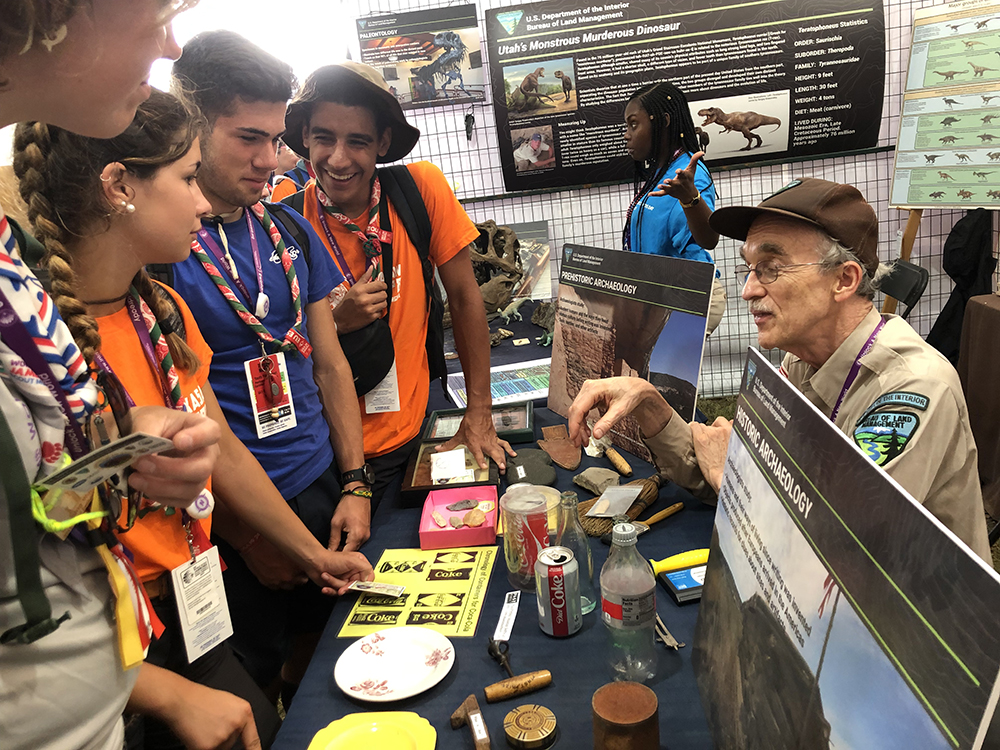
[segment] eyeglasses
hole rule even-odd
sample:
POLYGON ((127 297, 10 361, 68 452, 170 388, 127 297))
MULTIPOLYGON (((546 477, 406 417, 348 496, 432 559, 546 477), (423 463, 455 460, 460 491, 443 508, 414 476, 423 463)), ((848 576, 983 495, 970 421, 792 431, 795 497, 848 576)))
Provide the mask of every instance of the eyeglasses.
POLYGON ((748 265, 744 263, 738 264, 735 268, 735 275, 742 284, 746 283, 751 272, 754 273, 758 281, 762 284, 766 285, 772 283, 783 273, 788 269, 810 266, 823 265, 823 262, 816 262, 796 264, 778 264, 771 262, 764 261, 753 266, 748 265))

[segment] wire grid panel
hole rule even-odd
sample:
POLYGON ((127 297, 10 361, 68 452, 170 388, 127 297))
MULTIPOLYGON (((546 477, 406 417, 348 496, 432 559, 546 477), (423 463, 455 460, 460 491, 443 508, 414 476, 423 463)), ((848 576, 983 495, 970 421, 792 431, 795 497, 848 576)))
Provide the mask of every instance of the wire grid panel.
MULTIPOLYGON (((490 86, 486 86, 487 100, 484 104, 435 107, 406 113, 423 134, 406 161, 428 160, 441 167, 473 221, 492 219, 501 224, 548 220, 550 237, 557 265, 565 242, 608 248, 621 247, 621 233, 632 192, 631 184, 570 189, 544 194, 507 193, 503 184, 490 86), (471 140, 466 137, 465 116, 471 112, 475 119, 471 140)), ((867 197, 880 218, 879 255, 887 263, 899 256, 899 240, 909 212, 888 209, 893 164, 892 151, 718 172, 714 174, 719 197, 718 206, 755 204, 793 178, 807 176, 853 184, 867 197)), ((706 345, 699 388, 701 396, 712 397, 738 393, 746 348, 756 345, 756 331, 742 301, 733 269, 739 260, 739 242, 723 238, 714 253, 729 299, 726 316, 706 345)), ((963 212, 926 210, 910 260, 930 270, 928 288, 908 320, 925 337, 953 289, 952 281, 942 269, 941 258, 944 240, 963 212)), ((886 5, 886 89, 878 146, 893 146, 898 128, 914 10, 941 3, 891 0, 886 5)), ((458 4, 423 0, 348 0, 343 7, 356 18, 458 4)), ((485 10, 521 3, 485 0, 477 4, 480 30, 485 29, 485 10)), ((767 352, 772 362, 780 362, 782 352, 767 352)), ((481 44, 484 64, 489 65, 485 43, 481 44)))

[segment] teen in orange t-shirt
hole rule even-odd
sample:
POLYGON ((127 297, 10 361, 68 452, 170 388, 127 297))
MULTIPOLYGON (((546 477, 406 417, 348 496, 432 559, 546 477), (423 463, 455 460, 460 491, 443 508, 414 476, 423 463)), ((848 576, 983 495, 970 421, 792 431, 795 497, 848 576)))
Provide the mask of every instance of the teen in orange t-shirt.
MULTIPOLYGON (((152 371, 127 311, 124 307, 116 312, 96 318, 101 342, 100 351, 135 404, 155 404, 163 402, 160 376, 152 371)), ((133 553, 135 567, 143 583, 154 580, 190 559, 186 536, 178 514, 170 515, 158 511, 147 514, 119 539, 133 553)), ((204 389, 207 383, 212 353, 202 336, 187 306, 175 292, 161 286, 175 301, 183 319, 186 343, 199 361, 195 372, 178 369, 179 382, 185 411, 208 416, 204 389)), ((198 524, 206 540, 210 534, 211 521, 210 517, 200 520, 192 520, 192 524, 198 524)), ((124 507, 119 525, 125 527, 127 511, 124 507)))
MULTIPOLYGON (((377 164, 395 162, 408 154, 419 137, 419 131, 407 122, 398 101, 379 72, 367 65, 350 61, 320 68, 311 74, 287 109, 284 140, 311 163, 316 176, 304 192, 304 213, 333 256, 348 282, 331 297, 336 321, 342 335, 360 329, 385 313, 388 292, 392 296, 388 319, 396 355, 394 388, 392 371, 377 389, 379 405, 371 395, 361 398, 365 453, 374 470, 373 510, 390 482, 405 466, 414 446, 427 406, 429 371, 425 349, 428 313, 428 303, 419 256, 390 200, 389 216, 392 227, 392 259, 391 290, 376 276, 364 254, 362 237, 383 238, 376 199, 377 164), (336 252, 328 237, 333 236, 340 252, 336 252)), ((430 256, 448 296, 456 344, 468 387, 468 405, 457 434, 438 449, 445 450, 464 443, 483 469, 492 458, 503 472, 510 445, 497 438, 491 415, 489 334, 482 299, 472 268, 469 247, 480 234, 458 202, 440 170, 426 161, 407 165, 422 196, 432 225, 430 256)), ((388 199, 380 192, 379 205, 388 199)))
MULTIPOLYGON (((360 400, 366 458, 381 456, 403 446, 416 436, 424 419, 429 391, 429 370, 425 345, 429 310, 420 258, 391 202, 389 216, 392 228, 393 295, 388 315, 395 349, 400 411, 369 413, 364 396, 360 400)), ((430 162, 418 162, 408 166, 424 199, 432 225, 431 260, 437 268, 444 265, 479 237, 478 230, 461 207, 440 170, 430 162)), ((356 280, 365 275, 365 256, 358 236, 336 220, 327 220, 328 225, 356 280)), ((335 261, 339 262, 320 223, 315 182, 310 182, 305 190, 304 215, 314 226, 335 261)), ((337 289, 335 297, 346 291, 337 289)))

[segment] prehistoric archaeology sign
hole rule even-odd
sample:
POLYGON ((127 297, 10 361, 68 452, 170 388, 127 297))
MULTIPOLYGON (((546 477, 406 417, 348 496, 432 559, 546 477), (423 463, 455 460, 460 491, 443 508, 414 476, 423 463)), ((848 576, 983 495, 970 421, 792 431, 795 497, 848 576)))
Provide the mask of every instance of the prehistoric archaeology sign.
POLYGON ((884 85, 884 22, 881 1, 835 0, 819 5, 809 0, 767 0, 751 3, 704 0, 603 2, 591 6, 576 0, 550 0, 546 2, 487 10, 486 29, 492 87, 505 184, 509 191, 629 179, 634 170, 623 143, 623 112, 628 99, 642 85, 668 79, 687 94, 695 124, 701 129, 709 164, 722 165, 850 151, 875 146, 879 131, 884 85))
MULTIPOLYGON (((686 422, 694 417, 710 295, 715 269, 713 264, 663 256, 607 250, 566 243, 563 248, 548 395, 548 408, 565 417, 584 380, 623 375, 641 377, 650 381, 686 422)), ((641 439, 637 422, 631 417, 621 420, 611 432, 613 443, 649 461, 651 457, 641 439)))
POLYGON ((907 78, 898 137, 890 203, 897 207, 1000 208, 1000 111, 1000 3, 969 0, 915 11, 907 78))
POLYGON ((474 4, 357 19, 361 61, 376 68, 381 72, 404 109, 482 101, 485 97, 480 37, 474 4))
MULTIPOLYGON (((1000 599, 1000 577, 883 472, 853 437, 843 434, 756 351, 750 349, 727 454, 692 658, 713 741, 718 748, 877 748, 949 750, 980 747, 997 701, 1000 638, 994 626, 1000 599)), ((899 392, 886 401, 920 411, 922 396, 899 392)), ((890 425, 866 428, 881 435, 890 425)))

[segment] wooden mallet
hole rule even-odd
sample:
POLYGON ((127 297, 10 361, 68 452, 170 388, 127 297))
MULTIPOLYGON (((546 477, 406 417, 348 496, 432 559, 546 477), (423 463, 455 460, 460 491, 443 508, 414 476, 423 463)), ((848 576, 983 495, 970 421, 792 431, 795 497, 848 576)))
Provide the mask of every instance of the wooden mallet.
POLYGON ((472 736, 475 750, 491 750, 491 744, 487 727, 477 700, 474 694, 470 694, 453 713, 450 718, 451 728, 456 729, 464 725, 469 726, 472 736))

